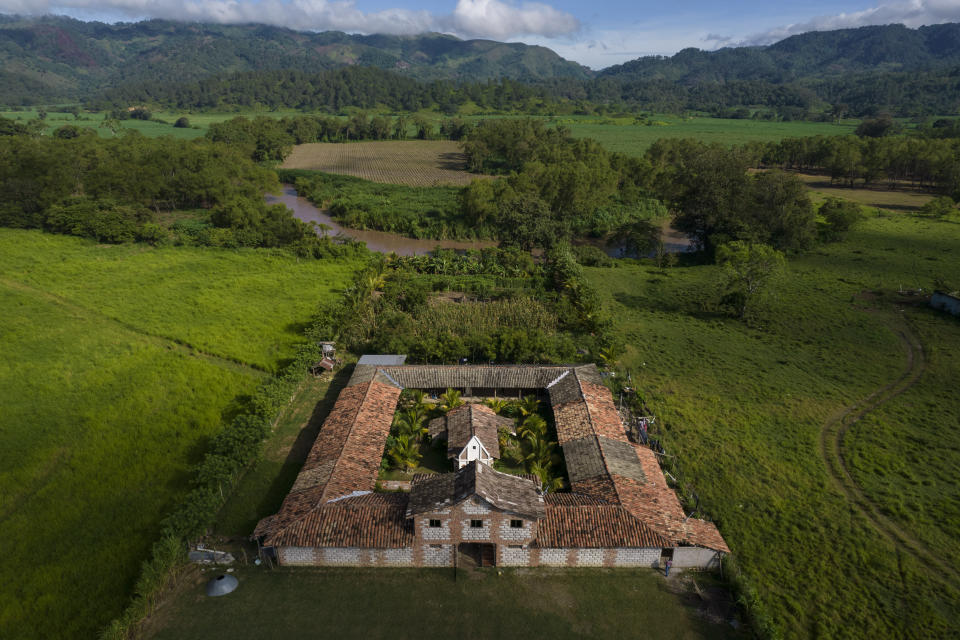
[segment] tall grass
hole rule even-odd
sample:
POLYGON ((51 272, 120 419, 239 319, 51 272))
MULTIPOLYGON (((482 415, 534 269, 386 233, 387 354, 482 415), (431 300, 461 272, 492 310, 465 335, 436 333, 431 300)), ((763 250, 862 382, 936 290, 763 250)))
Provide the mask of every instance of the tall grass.
POLYGON ((200 461, 215 434, 240 410, 265 373, 246 364, 272 370, 288 356, 322 293, 341 289, 353 265, 305 261, 264 251, 233 252, 207 249, 99 245, 76 238, 0 229, 0 473, 0 534, 6 542, 5 561, 0 564, 0 638, 91 637, 122 609, 134 587, 141 562, 160 533, 160 521, 191 486, 190 467, 200 461))
POLYGON ((916 387, 874 417, 890 423, 882 430, 863 422, 847 436, 859 479, 868 496, 939 553, 960 543, 956 508, 940 508, 956 494, 949 479, 960 460, 954 436, 947 436, 944 425, 956 423, 956 404, 948 400, 957 381, 953 353, 960 337, 960 326, 954 318, 892 305, 889 293, 902 285, 929 287, 935 276, 960 281, 960 226, 913 217, 891 216, 869 218, 848 240, 790 260, 789 273, 770 300, 766 315, 750 326, 714 312, 717 271, 713 266, 677 267, 662 274, 647 265, 585 270, 603 295, 626 351, 619 365, 658 416, 658 434, 698 492, 708 513, 716 519, 755 595, 758 613, 786 638, 947 637, 960 623, 956 604, 960 587, 878 533, 850 504, 831 481, 820 452, 820 429, 832 415, 900 376, 905 364, 895 326, 901 313, 916 323, 934 364, 916 387), (863 292, 886 291, 888 299, 865 305, 863 292), (929 455, 908 451, 919 442, 937 450, 929 455))

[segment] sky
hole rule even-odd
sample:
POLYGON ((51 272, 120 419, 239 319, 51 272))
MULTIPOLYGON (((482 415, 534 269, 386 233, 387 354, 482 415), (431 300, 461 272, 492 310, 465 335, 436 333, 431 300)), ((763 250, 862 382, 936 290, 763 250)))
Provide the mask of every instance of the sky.
POLYGON ((462 38, 482 38, 547 46, 568 59, 598 69, 646 55, 670 55, 688 47, 711 50, 719 47, 768 44, 797 33, 880 24, 901 23, 911 27, 948 22, 960 22, 960 0, 823 0, 775 2, 768 0, 700 0, 672 2, 639 0, 616 0, 596 2, 581 0, 548 0, 542 3, 519 0, 0 0, 0 13, 27 15, 54 14, 112 22, 159 18, 199 22, 240 23, 257 22, 303 30, 339 30, 354 33, 414 34, 433 31, 452 34, 462 38))

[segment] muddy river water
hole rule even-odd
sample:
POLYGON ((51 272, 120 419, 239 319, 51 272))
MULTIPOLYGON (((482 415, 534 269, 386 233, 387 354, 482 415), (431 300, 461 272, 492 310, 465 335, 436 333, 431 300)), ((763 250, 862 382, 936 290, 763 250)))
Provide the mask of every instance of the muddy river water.
MULTIPOLYGON (((266 201, 271 204, 283 204, 293 211, 294 215, 302 221, 326 225, 326 229, 318 229, 318 234, 343 235, 365 243, 369 250, 384 253, 394 253, 405 256, 426 254, 438 247, 457 250, 476 249, 498 245, 493 241, 468 241, 415 239, 392 233, 379 231, 353 229, 342 226, 332 219, 327 211, 319 209, 304 197, 298 196, 293 185, 284 184, 281 195, 266 195, 266 201)), ((666 249, 670 252, 684 252, 690 250, 690 239, 669 227, 669 221, 664 221, 662 232, 666 249)), ((611 248, 606 250, 610 256, 619 257, 621 251, 617 248, 611 248)))

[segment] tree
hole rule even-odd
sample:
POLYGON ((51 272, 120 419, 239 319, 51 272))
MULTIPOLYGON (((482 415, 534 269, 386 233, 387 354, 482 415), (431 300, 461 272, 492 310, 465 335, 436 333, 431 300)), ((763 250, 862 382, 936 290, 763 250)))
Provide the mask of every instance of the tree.
POLYGON ((819 233, 822 240, 826 242, 837 241, 863 217, 860 205, 847 200, 843 200, 835 198, 829 198, 820 206, 819 213, 823 220, 819 224, 819 233))
POLYGON ((926 203, 919 211, 922 215, 926 215, 934 217, 941 218, 948 216, 952 213, 957 212, 957 203, 949 196, 940 196, 926 203))
POLYGON ((176 128, 190 128, 190 123, 187 117, 183 116, 178 118, 175 122, 173 126, 176 128))
POLYGON ((440 396, 441 401, 440 406, 445 412, 449 412, 451 410, 463 405, 464 403, 461 397, 460 391, 448 388, 445 393, 440 396))
POLYGON ((739 317, 744 318, 755 306, 767 290, 773 279, 784 269, 785 261, 783 254, 767 245, 736 241, 720 246, 717 251, 717 261, 721 268, 721 289, 724 293, 722 303, 734 307, 739 317))

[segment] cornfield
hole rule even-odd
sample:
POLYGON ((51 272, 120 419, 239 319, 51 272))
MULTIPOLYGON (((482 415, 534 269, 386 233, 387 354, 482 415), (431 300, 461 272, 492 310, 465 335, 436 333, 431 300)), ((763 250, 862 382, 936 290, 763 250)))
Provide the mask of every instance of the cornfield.
POLYGON ((504 327, 522 328, 546 334, 556 333, 556 319, 543 304, 530 298, 524 297, 486 302, 474 302, 454 303, 438 302, 428 305, 417 317, 417 321, 413 328, 413 336, 418 338, 445 334, 460 335, 474 335, 491 334, 504 327))

